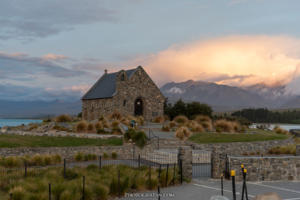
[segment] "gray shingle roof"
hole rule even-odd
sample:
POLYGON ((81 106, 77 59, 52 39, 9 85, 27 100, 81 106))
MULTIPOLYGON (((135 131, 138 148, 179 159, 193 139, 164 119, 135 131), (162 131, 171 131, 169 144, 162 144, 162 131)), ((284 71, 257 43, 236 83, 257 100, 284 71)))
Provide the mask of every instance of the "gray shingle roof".
MULTIPOLYGON (((113 96, 116 91, 116 79, 118 72, 113 72, 115 73, 108 73, 103 75, 93 86, 82 98, 82 100, 100 99, 103 98, 109 98, 113 97, 113 96)), ((135 69, 125 70, 127 77, 129 78, 133 75, 136 70, 136 67, 135 69)))

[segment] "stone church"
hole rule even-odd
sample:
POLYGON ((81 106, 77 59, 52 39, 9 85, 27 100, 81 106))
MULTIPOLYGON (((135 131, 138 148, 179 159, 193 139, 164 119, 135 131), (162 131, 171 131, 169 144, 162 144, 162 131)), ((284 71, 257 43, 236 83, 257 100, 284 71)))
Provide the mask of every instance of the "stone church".
POLYGON ((124 115, 143 116, 145 120, 150 120, 163 115, 163 108, 165 99, 160 90, 141 66, 137 67, 138 68, 127 70, 122 70, 118 72, 108 73, 106 69, 104 74, 82 98, 82 111, 83 119, 90 120, 98 119, 101 115, 108 115, 116 111, 117 111, 124 115))

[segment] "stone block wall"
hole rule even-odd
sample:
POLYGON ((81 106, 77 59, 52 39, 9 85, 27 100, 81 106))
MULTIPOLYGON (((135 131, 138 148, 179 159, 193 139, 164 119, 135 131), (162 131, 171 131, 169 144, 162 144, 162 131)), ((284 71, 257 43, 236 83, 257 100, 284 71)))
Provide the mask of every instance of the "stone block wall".
POLYGON ((300 156, 300 145, 297 145, 296 148, 296 155, 299 156, 300 156))
POLYGON ((269 157, 229 157, 230 170, 236 170, 236 176, 237 180, 242 180, 241 165, 243 163, 248 172, 247 175, 247 180, 252 181, 274 181, 279 180, 281 181, 300 180, 300 156, 271 156, 269 157))
POLYGON ((192 149, 190 147, 186 146, 187 147, 180 147, 179 150, 179 160, 183 161, 182 162, 182 169, 183 177, 188 179, 192 179, 193 172, 192 171, 192 149))

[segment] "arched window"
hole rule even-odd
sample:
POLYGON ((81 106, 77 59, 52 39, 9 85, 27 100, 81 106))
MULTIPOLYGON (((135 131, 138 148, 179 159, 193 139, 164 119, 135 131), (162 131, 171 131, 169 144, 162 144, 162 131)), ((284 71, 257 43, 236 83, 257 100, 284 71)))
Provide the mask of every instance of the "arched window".
POLYGON ((125 74, 123 72, 121 76, 121 81, 125 81, 125 74))
POLYGON ((127 101, 126 100, 123 100, 123 105, 125 108, 127 101))

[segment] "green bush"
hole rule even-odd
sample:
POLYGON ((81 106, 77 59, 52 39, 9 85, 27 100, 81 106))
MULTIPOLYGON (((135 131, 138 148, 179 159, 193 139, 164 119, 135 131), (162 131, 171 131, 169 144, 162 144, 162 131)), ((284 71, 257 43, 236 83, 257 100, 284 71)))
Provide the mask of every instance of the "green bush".
POLYGON ((111 156, 113 160, 114 159, 117 159, 118 156, 116 152, 112 152, 111 156))
POLYGON ((95 198, 95 199, 104 200, 108 199, 108 190, 105 186, 98 184, 94 185, 93 184, 92 190, 94 194, 95 198))
POLYGON ((103 154, 103 158, 106 159, 110 158, 109 157, 107 153, 105 151, 103 154))
POLYGON ((78 161, 83 161, 84 155, 82 152, 77 152, 74 157, 75 160, 78 161))
POLYGON ((72 120, 72 118, 68 115, 67 115, 63 114, 65 115, 61 115, 55 118, 57 119, 54 121, 59 122, 71 122, 72 120))
POLYGON ((23 200, 25 196, 25 191, 21 186, 17 186, 19 187, 16 187, 11 190, 10 189, 10 193, 12 194, 12 200, 23 200))
POLYGON ((141 131, 137 131, 134 129, 130 129, 124 134, 124 138, 126 141, 130 141, 130 140, 134 142, 138 147, 143 148, 146 144, 147 140, 147 136, 146 136, 145 132, 141 131))

